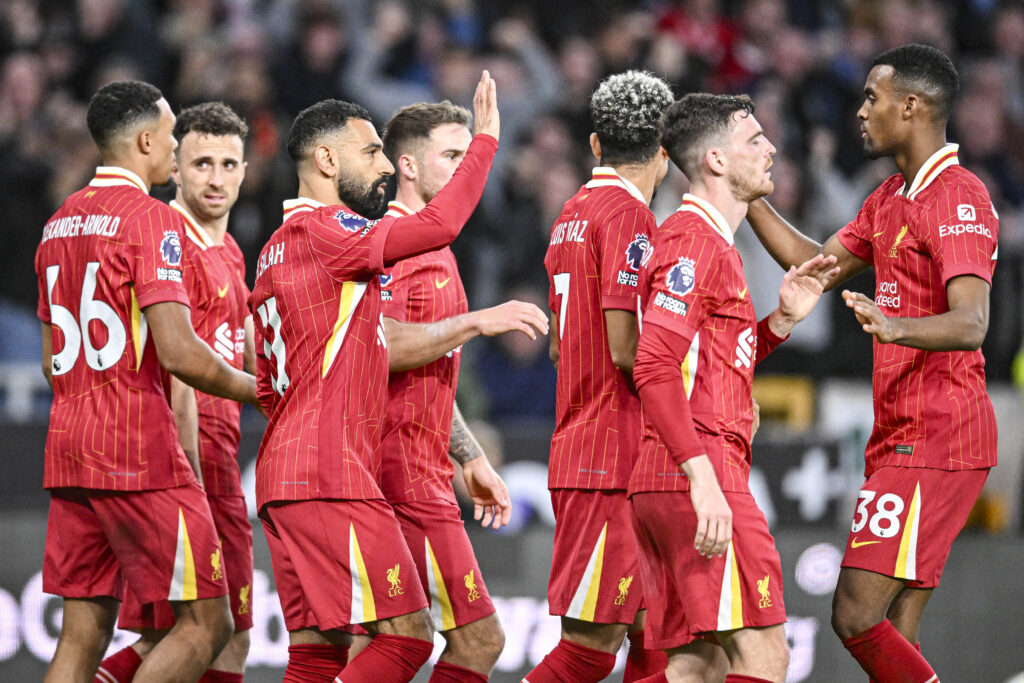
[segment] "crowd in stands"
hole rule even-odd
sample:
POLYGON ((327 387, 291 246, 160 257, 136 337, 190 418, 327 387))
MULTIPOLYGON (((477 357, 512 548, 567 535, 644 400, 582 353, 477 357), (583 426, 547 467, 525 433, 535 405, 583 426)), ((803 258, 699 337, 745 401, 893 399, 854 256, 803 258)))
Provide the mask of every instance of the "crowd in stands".
MULTIPOLYGON (((160 87, 175 111, 197 102, 223 99, 245 116, 252 130, 246 152, 248 167, 241 197, 231 214, 231 230, 252 265, 260 247, 281 222, 281 201, 295 195, 298 180, 282 146, 292 119, 302 108, 327 97, 351 100, 368 107, 380 127, 400 105, 446 98, 468 107, 481 69, 487 68, 497 81, 503 141, 482 206, 454 246, 473 308, 488 306, 513 295, 546 306, 548 284, 542 265, 550 228, 562 205, 590 175, 588 97, 603 76, 630 68, 645 68, 672 82, 678 96, 694 90, 751 94, 767 136, 777 146, 772 203, 806 232, 821 239, 852 218, 867 193, 894 170, 890 160, 868 161, 863 155, 855 114, 873 55, 909 41, 929 43, 950 54, 961 72, 961 91, 948 135, 962 145, 959 159, 987 184, 1000 215, 1000 250, 986 351, 990 379, 1006 379, 1021 338, 1024 230, 1024 3, 990 0, 696 0, 629 2, 625 0, 165 0, 6 0, 0 6, 0 191, 3 212, 0 311, 3 319, 33 316, 37 294, 33 257, 43 223, 65 197, 88 182, 99 158, 84 124, 87 99, 103 83, 122 78, 144 79, 160 87)), ((505 337, 466 350, 479 400, 498 419, 553 415, 553 371, 546 359, 547 342, 505 337)), ((834 296, 770 362, 778 371, 869 377, 871 344, 834 296)), ((747 230, 737 236, 759 311, 768 311, 782 274, 747 230)), ((659 221, 676 209, 687 181, 673 170, 652 203, 659 221)), ((874 285, 869 274, 852 283, 870 294, 874 285)))

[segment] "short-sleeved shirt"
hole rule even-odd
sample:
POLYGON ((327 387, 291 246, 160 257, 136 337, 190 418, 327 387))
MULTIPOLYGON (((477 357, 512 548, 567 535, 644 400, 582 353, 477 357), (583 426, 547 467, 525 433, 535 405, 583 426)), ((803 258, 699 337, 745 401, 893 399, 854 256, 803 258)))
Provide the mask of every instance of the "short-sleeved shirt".
MULTIPOLYGON (((710 203, 687 193, 678 211, 664 221, 656 233, 650 261, 642 271, 640 285, 643 326, 656 325, 690 340, 689 349, 680 368, 695 428, 716 471, 722 491, 747 492, 751 457, 750 438, 752 423, 752 381, 757 349, 757 320, 731 229, 722 215, 710 203)), ((652 424, 645 416, 639 457, 630 480, 629 493, 652 491, 679 491, 689 489, 689 480, 675 462, 652 424)))
POLYGON ((553 227, 545 261, 549 282, 549 306, 558 319, 558 327, 549 332, 560 336, 556 400, 556 426, 552 439, 549 463, 549 488, 625 489, 636 457, 640 433, 640 402, 623 373, 612 362, 603 310, 637 311, 637 280, 656 222, 639 189, 608 167, 597 167, 590 180, 564 206, 553 227))
POLYGON ((52 327, 52 374, 54 394, 45 453, 44 487, 76 487, 124 491, 149 490, 176 487, 196 480, 179 444, 175 423, 168 399, 169 377, 159 364, 143 310, 156 303, 171 302, 189 305, 182 279, 183 252, 179 218, 168 206, 149 196, 144 182, 133 172, 117 167, 99 167, 90 185, 71 195, 44 227, 35 262, 39 288, 38 317, 52 327))
MULTIPOLYGON (((244 257, 231 234, 225 234, 223 244, 215 244, 184 207, 173 200, 169 205, 180 214, 182 221, 183 244, 185 256, 183 278, 191 303, 191 322, 198 336, 231 366, 240 370, 244 365, 245 319, 249 316, 244 257)), ((237 460, 240 431, 239 421, 241 406, 238 402, 196 391, 198 414, 199 454, 205 489, 210 495, 241 495, 240 473, 237 460)))
MULTIPOLYGON (((390 504, 436 499, 455 500, 452 485, 454 468, 448 455, 461 352, 461 346, 422 367, 390 373, 381 459, 381 489, 390 504)), ((449 247, 401 260, 379 276, 384 316, 405 323, 429 323, 447 319, 468 312, 468 302, 454 256, 449 247)), ((413 213, 399 202, 391 202, 387 215, 398 218, 413 213)))
MULTIPOLYGON (((865 202, 857 217, 837 234, 840 242, 854 255, 874 266, 876 278, 875 302, 886 316, 925 317, 949 312, 946 287, 950 279, 968 274, 991 284, 997 256, 998 218, 983 182, 957 162, 958 145, 947 145, 935 153, 922 167, 907 192, 901 174, 890 177, 865 202)), ((920 467, 954 470, 995 467, 997 431, 993 408, 986 389, 982 350, 935 352, 873 341, 873 390, 875 423, 866 451, 866 475, 883 466, 920 467)))
POLYGON ((256 334, 258 396, 270 419, 260 447, 256 469, 256 494, 260 509, 269 502, 317 499, 382 499, 377 481, 387 379, 387 351, 382 319, 378 274, 383 272, 383 248, 393 219, 371 222, 342 206, 327 206, 307 198, 285 201, 284 223, 270 238, 259 256, 255 284, 250 300, 256 334))

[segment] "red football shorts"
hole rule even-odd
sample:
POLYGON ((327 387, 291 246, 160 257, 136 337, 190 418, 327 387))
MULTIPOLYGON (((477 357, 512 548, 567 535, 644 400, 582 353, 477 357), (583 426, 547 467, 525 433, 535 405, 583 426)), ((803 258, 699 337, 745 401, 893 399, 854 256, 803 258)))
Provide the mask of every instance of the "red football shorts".
POLYGON ((937 588, 953 542, 962 528, 987 479, 989 469, 954 471, 922 468, 882 467, 867 478, 860 492, 843 560, 841 566, 867 570, 907 581, 907 585, 916 588, 937 588))
POLYGON ((495 609, 485 586, 457 504, 444 498, 425 501, 400 503, 392 506, 418 571, 421 584, 428 589, 427 597, 436 631, 446 631, 478 620, 494 613, 495 609))
POLYGON ((292 631, 304 628, 335 629, 351 624, 366 623, 414 612, 428 606, 411 556, 402 536, 400 527, 390 507, 382 500, 309 500, 268 504, 262 509, 261 518, 270 551, 275 580, 287 630, 292 631))
POLYGON ((551 495, 556 521, 551 572, 548 589, 549 613, 589 622, 609 624, 632 624, 637 612, 643 608, 643 591, 637 560, 638 550, 629 515, 629 504, 625 490, 553 489, 551 495))
POLYGON ((780 559, 763 514, 749 493, 724 492, 733 515, 733 538, 724 556, 710 559, 700 556, 694 546, 698 520, 687 492, 644 492, 631 497, 634 524, 640 547, 640 564, 648 609, 645 633, 645 648, 666 649, 688 644, 701 634, 780 624, 786 622, 780 559))
POLYGON ((44 591, 68 598, 107 596, 123 599, 126 584, 142 603, 161 600, 186 601, 224 596, 228 588, 221 567, 221 549, 206 496, 197 483, 174 488, 134 492, 119 492, 73 488, 52 489, 44 559, 44 591))
MULTIPOLYGON (((252 529, 248 519, 247 507, 243 496, 207 496, 222 550, 221 567, 228 586, 228 593, 236 632, 248 630, 253 626, 250 594, 253 575, 253 560, 252 529)), ((134 593, 129 588, 120 608, 118 626, 128 630, 155 629, 171 629, 176 620, 169 601, 142 604, 136 599, 134 593)))

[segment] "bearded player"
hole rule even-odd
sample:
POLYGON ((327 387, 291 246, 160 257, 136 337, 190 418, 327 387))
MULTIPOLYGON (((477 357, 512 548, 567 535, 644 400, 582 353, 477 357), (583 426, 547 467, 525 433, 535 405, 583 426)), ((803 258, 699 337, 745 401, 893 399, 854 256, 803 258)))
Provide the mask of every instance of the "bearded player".
MULTIPOLYGON (((398 518, 429 601, 434 628, 444 636, 446 646, 433 670, 431 681, 486 681, 501 652, 505 638, 467 536, 452 487, 453 459, 460 464, 468 492, 474 499, 476 519, 498 528, 509 521, 510 507, 507 490, 464 421, 454 400, 457 387, 461 346, 423 365, 419 346, 403 339, 401 323, 437 323, 455 325, 468 318, 477 320, 479 333, 488 336, 516 329, 530 333, 530 328, 518 318, 523 315, 539 328, 547 329, 545 315, 534 305, 515 301, 471 314, 453 252, 447 247, 401 261, 379 277, 390 368, 387 410, 382 449, 381 489, 398 518)), ((434 104, 420 103, 401 108, 388 123, 383 136, 384 152, 396 167, 397 194, 386 215, 404 217, 421 210, 445 187, 465 156, 472 140, 470 111, 446 101, 434 104)), ((351 652, 361 650, 368 638, 357 634, 351 652)))
POLYGON ((562 640, 525 679, 531 683, 601 680, 610 674, 624 638, 631 629, 626 681, 662 670, 666 659, 659 653, 643 650, 642 588, 637 565, 637 550, 629 517, 626 490, 640 438, 640 411, 631 376, 637 341, 637 277, 656 224, 648 204, 667 171, 667 158, 658 140, 658 119, 673 99, 667 83, 647 73, 631 71, 605 79, 593 94, 590 107, 594 128, 589 144, 599 163, 591 179, 565 205, 552 230, 545 262, 550 284, 550 355, 558 370, 556 407, 557 421, 550 452, 549 482, 556 523, 548 601, 551 613, 561 616, 562 640))
POLYGON ((648 613, 647 626, 649 646, 664 649, 670 655, 667 670, 646 681, 693 681, 694 661, 714 661, 720 646, 730 661, 725 681, 784 681, 788 664, 780 561, 765 519, 749 490, 750 446, 754 417, 752 382, 754 365, 787 337, 794 325, 811 311, 835 271, 835 259, 819 256, 785 274, 777 308, 758 323, 733 237, 751 201, 772 191, 769 169, 775 150, 755 120, 750 98, 691 93, 672 105, 662 118, 662 145, 691 182, 679 209, 660 226, 640 286, 644 312, 634 374, 644 411, 644 437, 629 486, 648 613))
POLYGON ((860 492, 833 602, 833 628, 853 657, 877 681, 932 681, 938 678, 921 653, 917 635, 922 613, 938 583, 952 545, 996 461, 997 434, 993 408, 986 391, 982 343, 988 328, 990 288, 997 255, 998 219, 983 182, 958 163, 958 145, 946 142, 946 125, 959 88, 958 72, 948 58, 935 48, 908 44, 876 56, 864 88, 865 100, 858 112, 866 154, 872 158, 892 156, 898 171, 869 196, 855 219, 821 245, 798 233, 764 202, 752 204, 749 219, 762 242, 783 267, 820 252, 839 258, 839 283, 873 265, 876 279, 875 297, 844 290, 842 296, 873 341, 874 427, 866 448, 865 482, 860 492))
POLYGON ((196 680, 227 643, 232 633, 225 579, 218 570, 221 549, 207 500, 179 443, 169 397, 168 372, 201 391, 236 401, 256 401, 255 379, 230 366, 195 334, 189 320, 189 299, 183 283, 183 250, 178 213, 147 195, 151 185, 167 182, 173 163, 175 117, 158 89, 144 82, 124 81, 104 85, 91 99, 86 120, 104 162, 88 186, 68 198, 44 229, 36 257, 40 294, 38 313, 43 323, 43 369, 54 390, 43 485, 52 491, 44 564, 44 590, 64 597, 63 621, 57 649, 47 673, 46 681, 91 681, 110 639, 125 585, 143 603, 169 600, 177 622, 137 671, 135 681, 196 680))
MULTIPOLYGON (((179 113, 173 132, 178 143, 172 175, 177 185, 176 198, 170 203, 182 219, 184 269, 183 278, 192 307, 191 322, 198 336, 234 367, 252 370, 255 362, 243 254, 227 230, 230 211, 238 197, 245 170, 244 143, 249 126, 224 103, 214 102, 193 106, 179 113)), ((228 583, 234 629, 232 639, 203 675, 200 682, 242 682, 252 623, 250 596, 253 571, 252 532, 242 491, 238 463, 240 403, 196 392, 181 381, 172 378, 171 396, 180 442, 206 492, 222 548, 220 567, 228 583)), ((166 601, 141 606, 130 591, 121 607, 119 627, 140 632, 142 639, 103 661, 93 683, 129 682, 145 656, 174 624, 174 613, 166 601)))
MULTIPOLYGON (((485 71, 474 95, 475 136, 451 182, 422 210, 409 216, 371 221, 385 212, 384 187, 393 170, 365 109, 349 103, 328 99, 301 112, 293 124, 287 147, 298 169, 300 198, 285 203, 285 222, 262 250, 251 304, 256 313, 256 339, 260 396, 271 416, 257 462, 257 502, 267 537, 290 642, 287 681, 410 681, 434 648, 426 599, 399 524, 376 483, 387 390, 388 343, 383 326, 378 274, 402 259, 444 247, 456 237, 481 196, 496 147, 499 124, 494 83, 485 71), (350 636, 341 629, 350 624, 362 624, 374 639, 346 666, 350 636)), ((405 326, 428 357, 438 357, 458 345, 459 325, 405 326)))

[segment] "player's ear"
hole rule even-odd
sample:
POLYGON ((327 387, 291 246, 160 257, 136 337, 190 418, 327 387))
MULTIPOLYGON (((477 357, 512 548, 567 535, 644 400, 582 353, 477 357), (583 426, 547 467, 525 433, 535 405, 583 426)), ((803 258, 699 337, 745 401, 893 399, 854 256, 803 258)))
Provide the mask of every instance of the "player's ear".
POLYGON ((403 154, 398 159, 397 170, 401 177, 409 181, 415 181, 418 176, 418 166, 416 158, 410 154, 403 154))
POLYGON ((140 129, 136 135, 135 142, 137 148, 142 154, 147 155, 151 153, 153 144, 153 132, 146 128, 140 129))
POLYGON ((172 163, 171 172, 171 176, 176 185, 181 186, 179 163, 176 154, 172 163))
POLYGON ((314 150, 312 156, 314 162, 320 173, 328 177, 336 177, 338 170, 337 160, 333 149, 325 145, 319 145, 314 150))
POLYGON ((720 176, 725 174, 727 165, 723 152, 720 148, 714 147, 710 147, 705 153, 705 163, 713 175, 720 176))
POLYGON ((907 119, 919 112, 919 110, 923 107, 924 103, 922 99, 918 95, 911 93, 904 98, 903 102, 902 115, 904 119, 907 119))
POLYGON ((598 161, 602 160, 601 159, 602 153, 601 144, 596 132, 592 132, 589 139, 591 150, 593 154, 598 161))

